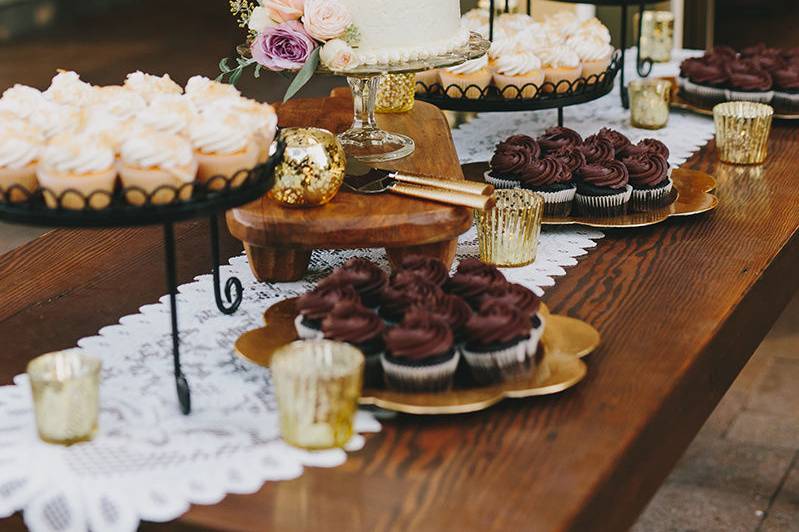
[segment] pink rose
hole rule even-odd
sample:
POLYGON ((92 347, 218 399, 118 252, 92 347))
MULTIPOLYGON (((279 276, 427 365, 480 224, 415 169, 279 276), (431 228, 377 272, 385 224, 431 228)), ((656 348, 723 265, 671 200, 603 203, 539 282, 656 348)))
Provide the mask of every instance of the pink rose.
POLYGON ((340 39, 330 39, 322 48, 320 52, 320 59, 323 64, 332 71, 337 72, 347 71, 359 66, 359 60, 353 49, 344 41, 340 39))
POLYGON ((261 33, 257 35, 251 46, 252 57, 261 65, 273 71, 290 70, 300 69, 305 63, 311 53, 317 46, 316 42, 307 33, 300 22, 293 20, 266 29, 261 33))
POLYGON ((260 3, 267 11, 272 19, 278 22, 286 22, 292 20, 299 20, 303 15, 305 0, 264 0, 260 3))
POLYGON ((322 41, 326 41, 343 35, 348 27, 352 24, 352 16, 348 9, 338 0, 306 0, 303 22, 306 30, 311 36, 322 41))

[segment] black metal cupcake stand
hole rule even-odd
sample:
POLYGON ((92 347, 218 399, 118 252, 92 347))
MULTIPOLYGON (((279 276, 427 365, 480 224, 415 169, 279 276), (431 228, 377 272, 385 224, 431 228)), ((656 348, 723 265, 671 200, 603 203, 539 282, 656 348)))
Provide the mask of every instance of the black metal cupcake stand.
MULTIPOLYGON (((621 7, 621 49, 615 52, 607 70, 600 74, 578 79, 573 82, 562 81, 555 85, 547 81, 540 86, 529 84, 522 87, 508 86, 501 90, 491 86, 485 89, 475 86, 463 88, 453 85, 445 87, 440 84, 427 85, 421 81, 417 82, 417 99, 433 104, 442 109, 455 111, 492 112, 534 111, 554 108, 558 110, 558 125, 563 126, 564 108, 585 103, 605 96, 612 90, 616 75, 620 75, 621 102, 625 109, 630 107, 624 72, 628 36, 626 24, 629 6, 639 6, 636 70, 644 78, 652 72, 652 60, 641 57, 640 46, 643 12, 646 4, 652 4, 658 0, 596 0, 592 3, 579 0, 564 0, 573 3, 587 3, 621 7), (523 97, 525 93, 535 92, 535 96, 531 98, 523 97)), ((493 40, 496 5, 496 0, 490 0, 489 15, 489 40, 493 40)), ((532 0, 527 0, 527 15, 532 14, 532 0)), ((504 0, 504 12, 510 12, 510 1, 504 0)))
POLYGON ((86 195, 72 188, 57 194, 45 188, 31 191, 16 185, 0 191, 0 220, 12 223, 51 227, 78 228, 114 228, 157 225, 163 225, 166 279, 170 303, 174 373, 178 398, 183 415, 191 412, 191 399, 189 386, 181 368, 179 333, 177 317, 177 283, 174 226, 175 222, 204 217, 209 219, 213 284, 215 303, 220 312, 230 315, 238 309, 243 299, 243 285, 237 277, 228 278, 223 290, 221 286, 218 213, 252 202, 263 196, 274 184, 274 168, 282 157, 285 145, 278 141, 268 160, 249 170, 241 170, 231 177, 216 176, 204 183, 188 183, 178 187, 164 185, 149 193, 137 187, 116 187, 113 193, 96 191, 86 195), (141 205, 133 205, 126 200, 130 194, 139 198, 141 205), (76 204, 84 207, 75 209, 76 204), (99 204, 104 207, 93 208, 99 204))

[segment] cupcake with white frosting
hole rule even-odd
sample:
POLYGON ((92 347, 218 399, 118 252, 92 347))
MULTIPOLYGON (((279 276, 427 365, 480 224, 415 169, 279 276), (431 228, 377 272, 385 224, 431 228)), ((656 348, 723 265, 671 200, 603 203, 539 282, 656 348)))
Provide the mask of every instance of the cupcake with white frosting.
POLYGON ((540 59, 531 52, 516 52, 503 55, 498 58, 494 66, 493 82, 503 97, 511 99, 518 98, 534 98, 543 83, 545 78, 540 59))
POLYGON ((600 80, 600 76, 607 70, 611 62, 614 49, 612 46, 595 37, 580 35, 574 35, 567 42, 567 46, 573 50, 580 58, 582 65, 582 77, 589 78, 587 83, 592 83, 600 80))
POLYGON ((192 184, 197 176, 198 163, 190 142, 185 138, 175 134, 161 131, 138 129, 122 145, 118 167, 121 183, 126 190, 125 197, 129 204, 140 205, 147 203, 159 205, 190 199, 193 191, 192 184))
POLYGON ((488 56, 483 56, 479 58, 467 61, 462 64, 440 70, 439 74, 443 86, 448 96, 454 98, 460 98, 465 97, 471 99, 479 99, 492 81, 492 74, 488 67, 488 56))
POLYGON ((118 155, 122 144, 129 134, 132 129, 132 121, 129 119, 124 119, 99 108, 92 107, 85 110, 83 114, 83 118, 77 132, 77 134, 92 138, 107 145, 118 155))
POLYGON ((137 114, 135 123, 139 126, 161 132, 186 135, 189 125, 198 113, 194 104, 187 98, 181 95, 171 94, 165 94, 154 97, 146 108, 137 114))
POLYGON ((0 100, 0 112, 8 112, 22 119, 27 119, 40 107, 46 104, 47 101, 41 92, 35 88, 19 84, 13 86, 5 90, 0 100))
POLYGON ((137 93, 149 102, 159 95, 168 94, 182 94, 183 90, 180 86, 172 80, 167 73, 161 77, 137 71, 127 75, 124 83, 124 87, 137 93))
POLYGON ((570 36, 578 32, 583 22, 574 12, 566 11, 561 11, 549 17, 544 21, 544 25, 551 31, 559 35, 564 40, 570 36))
POLYGON ((141 95, 127 88, 113 84, 113 86, 94 87, 94 99, 91 108, 111 115, 121 120, 126 121, 131 120, 148 105, 141 95))
POLYGON ((89 84, 81 80, 78 74, 72 71, 59 71, 52 79, 50 86, 43 94, 45 98, 58 104, 80 107, 90 105, 94 100, 94 88, 89 84))
POLYGON ((20 202, 28 200, 30 196, 38 187, 36 176, 36 168, 44 140, 43 136, 37 130, 27 123, 21 120, 3 120, 0 126, 0 201, 20 202))
POLYGON ((269 156, 269 151, 277 131, 277 114, 271 105, 242 97, 222 98, 207 106, 203 110, 203 114, 216 114, 222 116, 230 115, 243 122, 252 130, 259 149, 258 163, 265 162, 269 156))
POLYGON ((582 65, 579 56, 570 48, 564 45, 559 45, 542 50, 538 55, 542 62, 546 81, 553 85, 545 85, 543 89, 546 92, 566 92, 571 88, 574 81, 581 77, 582 73, 582 65))
POLYGON ((87 208, 102 209, 110 204, 116 178, 115 158, 113 150, 106 144, 86 135, 59 135, 51 140, 42 153, 37 170, 37 178, 44 191, 45 201, 50 208, 82 209, 87 208))
POLYGON ((62 134, 76 132, 82 125, 84 118, 84 112, 79 108, 67 105, 61 105, 47 100, 36 107, 31 113, 28 120, 33 126, 40 130, 46 140, 62 134))
POLYGON ((584 38, 595 38, 607 44, 611 44, 611 36, 608 29, 600 20, 595 17, 592 17, 582 22, 576 32, 572 36, 584 38))
POLYGON ((252 130, 248 124, 234 116, 221 116, 210 113, 203 113, 194 119, 187 130, 199 164, 198 177, 200 182, 205 183, 213 190, 225 188, 227 182, 216 177, 223 176, 233 188, 239 186, 246 177, 246 173, 238 171, 252 169, 258 163, 259 149, 252 130), (235 176, 235 180, 229 181, 235 176))
POLYGON ((221 83, 203 76, 193 76, 188 81, 185 88, 185 94, 188 99, 193 102, 196 106, 201 107, 220 99, 234 99, 241 96, 240 92, 235 86, 225 83, 221 83))

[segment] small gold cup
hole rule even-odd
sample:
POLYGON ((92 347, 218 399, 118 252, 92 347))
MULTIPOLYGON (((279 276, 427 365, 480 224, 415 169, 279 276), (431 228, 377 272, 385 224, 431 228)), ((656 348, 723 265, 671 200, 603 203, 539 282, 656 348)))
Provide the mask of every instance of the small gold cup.
POLYGON ((416 76, 413 72, 409 74, 387 74, 382 77, 380 81, 376 98, 376 113, 402 113, 407 112, 413 109, 415 101, 416 83, 416 76))
POLYGON ((773 108, 768 105, 759 103, 739 101, 733 101, 717 104, 713 109, 716 132, 716 144, 721 162, 736 164, 760 164, 764 162, 767 156, 768 139, 770 134, 773 116, 773 108))
POLYGON ((28 363, 27 372, 31 387, 38 434, 43 441, 55 444, 68 445, 91 440, 97 432, 99 408, 99 389, 101 362, 97 359, 84 355, 78 348, 41 355, 28 363))
POLYGON ((528 190, 517 189, 507 190, 496 190, 496 205, 491 209, 477 213, 477 225, 480 256, 483 262, 499 266, 512 267, 527 265, 535 260, 542 222, 544 203, 543 196, 528 190))
POLYGON ((674 31, 674 15, 669 11, 656 11, 648 10, 643 13, 642 25, 642 34, 640 42, 641 50, 641 57, 650 59, 654 62, 670 62, 674 43, 673 37, 674 31))
POLYGON ((664 79, 655 79, 645 80, 641 79, 631 81, 628 86, 628 92, 630 101, 631 121, 632 127, 647 129, 660 129, 667 125, 669 117, 669 107, 671 88, 671 82, 664 79))
POLYGON ((283 439, 290 444, 305 449, 326 449, 344 446, 352 436, 354 419, 362 387, 364 364, 364 358, 361 352, 351 345, 327 340, 295 341, 275 352, 270 366, 274 382, 280 415, 280 425, 283 439))

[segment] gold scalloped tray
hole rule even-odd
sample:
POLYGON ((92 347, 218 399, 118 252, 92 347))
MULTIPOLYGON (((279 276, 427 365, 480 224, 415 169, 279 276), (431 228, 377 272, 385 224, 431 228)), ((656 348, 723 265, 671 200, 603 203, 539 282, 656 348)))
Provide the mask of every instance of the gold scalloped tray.
MULTIPOLYGON (((464 413, 483 410, 506 398, 520 398, 555 394, 571 388, 583 379, 587 372, 587 365, 580 359, 591 353, 601 341, 598 331, 583 321, 563 316, 550 314, 547 308, 542 305, 546 326, 541 342, 536 370, 528 378, 493 386, 476 386, 471 384, 468 376, 456 376, 456 385, 451 391, 442 393, 406 393, 374 388, 363 389, 361 404, 378 406, 385 409, 404 413, 427 415, 464 413)), ((298 338, 293 324, 296 316, 296 298, 290 298, 270 307, 263 315, 267 326, 242 334, 236 341, 235 348, 238 355, 255 364, 268 367, 274 350, 298 338)))

